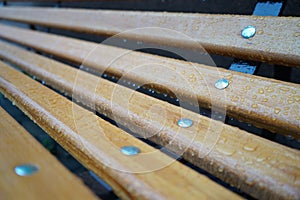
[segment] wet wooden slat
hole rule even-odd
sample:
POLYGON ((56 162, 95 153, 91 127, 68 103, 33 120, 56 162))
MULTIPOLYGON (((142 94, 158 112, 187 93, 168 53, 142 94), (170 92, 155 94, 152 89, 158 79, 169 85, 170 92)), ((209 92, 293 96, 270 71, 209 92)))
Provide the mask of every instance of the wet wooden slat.
POLYGON ((7 113, 0 107, 0 117, 1 115, 0 126, 0 195, 1 199, 22 199, 26 200, 43 199, 97 199, 93 193, 86 188, 82 182, 72 174, 64 167, 43 147, 22 127, 7 113), (32 164, 38 167, 39 171, 35 174, 26 177, 18 176, 14 171, 15 167, 24 164, 32 164))
POLYGON ((225 181, 256 197, 277 198, 292 196, 293 191, 297 197, 300 184, 294 181, 299 177, 300 151, 293 150, 232 127, 185 110, 121 86, 82 71, 77 70, 68 66, 50 59, 1 43, 0 47, 4 50, 0 54, 26 72, 37 77, 53 87, 67 94, 76 100, 117 121, 117 123, 126 127, 142 137, 150 137, 149 139, 171 149, 175 152, 183 153, 183 157, 192 163, 206 170, 225 181), (178 129, 177 122, 182 116, 193 119, 194 125, 188 129, 178 129), (280 186, 285 185, 289 187, 284 189, 280 186))
POLYGON ((219 107, 226 111, 227 115, 234 117, 240 120, 254 124, 258 127, 267 129, 271 131, 288 135, 299 138, 300 120, 300 88, 299 84, 295 84, 226 70, 163 57, 119 48, 65 37, 1 25, 0 26, 0 37, 8 39, 69 60, 77 63, 81 63, 95 70, 100 74, 106 72, 110 73, 117 77, 121 77, 137 84, 149 84, 159 92, 172 91, 181 102, 187 101, 197 106, 199 101, 201 106, 208 108, 213 107, 219 107), (221 78, 227 78, 230 82, 229 87, 224 90, 217 90, 214 86, 215 82, 221 78))
POLYGON ((123 32, 122 37, 135 39, 145 41, 155 42, 160 44, 171 45, 178 47, 193 48, 200 48, 204 47, 209 53, 213 53, 237 57, 247 59, 298 67, 300 66, 299 33, 299 17, 265 17, 238 15, 223 15, 201 14, 177 13, 155 12, 119 11, 105 10, 94 10, 74 9, 32 8, 20 7, 16 8, 8 7, 0 8, 0 18, 64 29, 95 34, 114 35, 123 32), (257 30, 256 36, 249 40, 241 37, 241 30, 250 25, 255 26, 257 30), (143 29, 145 27, 156 27, 162 29, 143 29), (169 35, 165 29, 173 30, 169 35), (133 32, 127 30, 140 29, 133 32))
POLYGON ((202 198, 215 199, 225 198, 234 199, 240 199, 240 197, 212 181, 206 177, 185 166, 168 156, 153 148, 100 118, 93 113, 84 109, 12 68, 2 63, 0 69, 1 73, 0 84, 1 92, 5 95, 31 118, 78 160, 104 180, 110 185, 118 196, 124 199, 181 199, 185 198, 194 199, 204 199, 202 198), (120 148, 129 145, 137 146, 142 152, 135 156, 127 156, 121 153, 120 148))

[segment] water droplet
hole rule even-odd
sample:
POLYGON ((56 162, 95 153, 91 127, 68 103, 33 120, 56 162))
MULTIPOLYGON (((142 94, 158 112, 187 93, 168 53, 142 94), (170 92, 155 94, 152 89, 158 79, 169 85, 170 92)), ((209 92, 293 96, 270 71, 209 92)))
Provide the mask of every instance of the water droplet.
POLYGON ((244 38, 248 39, 254 36, 256 32, 256 30, 254 26, 248 26, 244 28, 241 32, 241 36, 244 38))
POLYGON ((140 152, 139 148, 138 148, 134 146, 125 146, 121 148, 121 152, 126 155, 130 156, 139 154, 140 152))
POLYGON ((46 83, 43 79, 41 82, 44 86, 46 83))
POLYGON ((279 108, 275 108, 274 111, 275 114, 277 114, 282 110, 279 108))
POLYGON ((261 87, 258 91, 258 93, 263 94, 264 92, 264 91, 261 87))
POLYGON ((222 90, 228 87, 229 85, 229 81, 228 80, 223 78, 224 79, 220 79, 215 82, 215 88, 218 88, 216 89, 222 90))
POLYGON ((288 92, 290 89, 286 87, 280 87, 280 90, 284 92, 288 92))
POLYGON ((244 145, 243 149, 247 151, 255 151, 257 147, 256 144, 252 143, 248 143, 244 145))
POLYGON ((257 97, 257 95, 253 95, 252 98, 252 99, 256 99, 257 97))
POLYGON ((300 36, 300 32, 296 32, 294 35, 294 36, 299 37, 300 36))
POLYGON ((227 156, 230 156, 234 154, 235 153, 235 149, 228 146, 224 146, 220 147, 217 147, 216 150, 221 153, 227 156))
POLYGON ((258 104, 254 104, 253 103, 252 108, 258 108, 258 104))
POLYGON ((16 166, 14 170, 17 175, 22 176, 30 176, 38 172, 39 170, 40 169, 36 166, 31 164, 22 164, 24 165, 20 165, 16 166))
POLYGON ((266 98, 262 99, 262 102, 268 102, 268 100, 269 99, 266 98))
POLYGON ((192 120, 185 118, 181 118, 183 119, 178 120, 177 124, 179 124, 177 125, 183 128, 187 128, 192 126, 193 122, 192 120))
POLYGON ((257 34, 261 35, 265 32, 263 30, 259 30, 257 33, 257 34))
POLYGON ((218 172, 222 173, 224 171, 224 167, 222 166, 221 165, 218 169, 218 172))
POLYGON ((265 87, 265 90, 268 92, 273 92, 274 90, 273 89, 269 87, 265 87))
POLYGON ((259 162, 261 162, 265 160, 267 158, 263 157, 257 157, 256 161, 259 162))

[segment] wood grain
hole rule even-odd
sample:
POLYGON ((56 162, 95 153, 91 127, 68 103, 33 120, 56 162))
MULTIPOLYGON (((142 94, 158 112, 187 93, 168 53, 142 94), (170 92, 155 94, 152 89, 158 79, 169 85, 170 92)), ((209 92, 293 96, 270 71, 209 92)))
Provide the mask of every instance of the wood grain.
POLYGON ((57 199, 97 199, 93 193, 86 188, 82 182, 72 174, 63 166, 21 126, 7 113, 0 107, 0 114, 1 118, 0 123, 0 174, 0 197, 2 200, 9 199, 39 200, 40 199, 50 200, 57 199), (31 176, 23 177, 16 175, 14 171, 15 167, 22 164, 32 164, 38 166, 39 170, 37 173, 31 176))
POLYGON ((178 13, 156 12, 120 11, 104 10, 66 9, 41 8, 10 7, 4 7, 0 9, 0 18, 64 29, 95 34, 113 35, 122 33, 121 37, 179 47, 199 49, 205 48, 209 53, 213 53, 246 59, 298 67, 300 66, 299 31, 299 17, 265 17, 238 15, 224 15, 202 14, 178 13), (250 39, 245 39, 241 37, 241 30, 250 25, 255 26, 257 31, 255 36, 250 39), (156 27, 154 30, 142 29, 146 27, 156 27), (135 29, 137 30, 134 32, 127 31, 135 29), (169 33, 166 29, 171 30, 169 33))
MULTIPOLYGON (((173 93, 182 103, 187 102, 194 105, 208 108, 219 109, 231 116, 243 121, 251 123, 260 128, 264 128, 271 131, 299 138, 300 120, 300 85, 236 72, 197 64, 144 53, 137 52, 119 48, 65 37, 1 25, 0 26, 0 36, 5 38, 72 61, 89 67, 101 74, 105 72, 110 73, 117 77, 134 83, 138 85, 142 85, 153 88, 160 92, 166 92, 173 93), (224 90, 217 90, 214 86, 215 82, 221 78, 227 78, 230 82, 229 87, 224 90)), ((4 56, 6 51, 1 51, 4 56)))
POLYGON ((164 146, 179 154, 183 154, 184 158, 234 186, 258 198, 291 198, 298 195, 299 185, 297 181, 299 174, 300 155, 299 151, 293 150, 238 129, 204 117, 137 92, 84 72, 60 63, 13 47, 5 48, 0 44, 7 54, 13 54, 5 57, 26 72, 37 77, 53 87, 67 94, 76 100, 113 119, 119 124, 129 129, 142 137, 147 138, 164 146), (188 129, 179 129, 176 123, 182 116, 194 120, 194 125, 188 129), (280 185, 286 185, 285 189, 280 185))
POLYGON ((206 177, 196 172, 157 150, 130 135, 70 101, 12 68, 4 64, 0 66, 1 76, 0 83, 1 91, 33 120, 39 125, 85 166, 93 171, 111 185, 117 195, 124 199, 181 199, 185 198, 194 199, 218 199, 222 198, 231 199, 240 199, 240 197, 212 181, 206 177), (141 153, 135 156, 125 156, 120 152, 120 148, 126 145, 134 145, 140 149, 141 153))

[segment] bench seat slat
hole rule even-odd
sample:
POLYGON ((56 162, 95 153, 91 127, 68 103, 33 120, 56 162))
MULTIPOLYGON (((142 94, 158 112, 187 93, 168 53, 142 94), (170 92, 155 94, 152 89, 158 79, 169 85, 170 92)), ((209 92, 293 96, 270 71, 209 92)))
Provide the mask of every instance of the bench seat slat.
MULTIPOLYGON (((227 114, 240 120, 251 123, 259 127, 267 129, 271 131, 293 136, 300 139, 299 131, 300 127, 300 85, 261 77, 244 74, 227 70, 219 69, 194 63, 190 63, 168 58, 137 52, 132 52, 128 53, 128 50, 75 39, 12 27, 0 25, 0 37, 5 38, 72 61, 78 63, 82 63, 86 66, 90 67, 100 73, 105 71, 115 75, 139 84, 152 83, 156 90, 163 92, 167 89, 176 93, 177 98, 187 100, 196 103, 198 102, 204 107, 223 105, 226 109, 227 114), (226 77, 231 83, 224 91, 217 90, 214 86, 216 80, 226 77), (142 66, 150 62, 149 66, 135 70, 135 67, 142 66), (126 54, 127 55, 115 60, 117 56, 126 54)), ((6 51, 1 51, 1 55, 5 55, 6 51)))
POLYGON ((81 181, 72 174, 64 167, 43 147, 22 127, 5 111, 0 106, 0 114, 1 118, 0 123, 0 163, 0 195, 1 199, 14 199, 35 200, 43 199, 47 200, 60 199, 97 199, 93 193, 87 189, 81 181), (25 177, 18 176, 14 172, 14 167, 25 164, 32 164, 38 167, 39 171, 31 176, 25 177))
POLYGON ((27 73, 35 76, 44 81, 56 89, 66 93, 82 103, 96 109, 99 112, 115 120, 122 125, 128 128, 137 134, 146 137, 154 135, 150 139, 162 145, 166 145, 176 152, 180 151, 180 148, 187 149, 183 157, 194 164, 208 171, 235 186, 239 187, 253 196, 266 196, 270 197, 289 196, 290 191, 282 188, 279 183, 287 185, 292 188, 299 189, 300 185, 293 180, 300 175, 297 169, 300 163, 300 154, 299 152, 261 138, 227 125, 222 124, 172 105, 142 94, 87 73, 83 71, 79 71, 66 65, 38 55, 4 43, 0 43, 0 47, 5 51, 6 59, 18 66, 27 73), (187 130, 177 130, 176 121, 180 118, 182 111, 184 116, 194 120, 194 126, 187 130), (213 144, 206 139, 215 137, 209 131, 220 131, 219 138, 215 138, 218 142, 207 156, 201 156, 203 152, 202 144, 208 148, 213 144), (150 118, 144 115, 145 111, 151 110, 154 104, 158 109, 151 112, 150 118), (126 100, 130 95, 130 100, 129 105, 119 100, 119 96, 126 100), (281 171, 281 168, 290 169, 286 171, 281 171), (253 180, 249 186, 249 179, 253 180), (171 141, 174 145, 168 145, 171 141), (247 157, 247 162, 244 161, 245 157, 247 157), (193 141, 190 145, 191 137, 193 141), (222 167, 222 173, 219 172, 222 167), (276 163, 280 160, 280 164, 276 163))
POLYGON ((167 199, 181 199, 185 198, 194 199, 218 199, 223 198, 236 199, 240 199, 240 197, 217 184, 203 175, 196 172, 146 144, 81 107, 12 68, 2 63, 0 67, 1 74, 0 83, 1 92, 5 95, 30 117, 85 166, 93 171, 110 185, 118 196, 125 199, 167 199), (140 149, 141 153, 135 156, 125 156, 120 152, 120 148, 128 145, 134 145, 140 149))
POLYGON ((0 18, 64 29, 95 34, 114 35, 131 29, 135 29, 143 27, 160 27, 164 29, 170 29, 186 35, 192 39, 188 39, 178 34, 164 34, 165 32, 157 30, 150 31, 142 29, 135 33, 125 33, 124 37, 146 41, 157 42, 161 44, 172 45, 179 47, 198 48, 198 42, 210 53, 232 56, 247 59, 299 67, 300 62, 299 35, 299 17, 265 17, 238 15, 189 14, 185 13, 149 12, 125 11, 99 10, 72 9, 34 8, 19 7, 17 8, 7 8, 5 7, 0 9, 0 18), (241 30, 250 25, 255 26, 257 30, 255 36, 250 40, 245 39, 240 36, 241 30), (190 42, 194 40, 197 42, 190 42))

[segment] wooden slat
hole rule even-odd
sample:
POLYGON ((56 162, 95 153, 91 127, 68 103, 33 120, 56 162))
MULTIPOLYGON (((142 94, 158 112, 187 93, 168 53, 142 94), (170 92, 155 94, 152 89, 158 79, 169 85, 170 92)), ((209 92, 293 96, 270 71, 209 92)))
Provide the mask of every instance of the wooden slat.
POLYGON ((299 151, 293 150, 232 127, 185 110, 132 90, 115 84, 82 71, 77 70, 66 65, 12 46, 1 43, 0 47, 7 53, 0 52, 7 59, 28 73, 37 77, 53 87, 65 93, 84 104, 113 119, 142 137, 150 137, 149 139, 177 152, 184 153, 183 157, 192 163, 206 170, 225 181, 258 198, 280 198, 297 196, 300 187, 299 182, 295 181, 299 178, 300 155, 299 151), (187 117, 194 120, 194 125, 188 129, 178 129, 176 122, 182 117, 187 117), (287 188, 280 186, 284 184, 287 188))
POLYGON ((20 125, 0 107, 0 114, 1 118, 0 123, 0 192, 0 198, 4 200, 7 199, 17 199, 32 200, 47 199, 51 200, 56 199, 97 199, 94 194, 85 187, 81 181, 72 174, 65 168, 20 125), (26 177, 21 177, 14 173, 14 168, 17 166, 23 164, 32 164, 38 166, 39 170, 36 174, 26 177))
POLYGON ((95 34, 114 35, 123 32, 122 37, 168 45, 173 45, 177 47, 198 48, 199 42, 209 53, 213 53, 232 56, 247 59, 299 67, 300 66, 299 29, 300 17, 265 17, 238 15, 222 15, 200 14, 154 12, 118 11, 106 10, 58 9, 48 8, 4 7, 0 9, 0 18, 64 29, 95 34), (245 39, 240 36, 243 28, 250 25, 255 26, 257 30, 256 35, 250 40, 245 39), (154 27, 173 30, 170 34, 165 30, 157 30, 141 29, 145 27, 154 27), (134 29, 140 29, 140 30, 133 32, 127 31, 134 29), (176 35, 175 31, 181 33, 176 35))
POLYGON ((2 63, 0 68, 1 74, 0 85, 2 94, 3 93, 57 141, 76 158, 87 167, 89 168, 111 185, 117 195, 125 199, 181 199, 185 198, 194 199, 218 199, 222 198, 235 199, 240 199, 240 197, 215 183, 206 177, 198 173, 169 157, 100 118, 33 80, 12 68, 2 63), (134 145, 140 149, 141 153, 135 156, 125 156, 120 152, 120 148, 127 145, 134 145))
MULTIPOLYGON (((220 107, 226 108, 226 114, 246 122, 249 122, 259 127, 267 129, 271 131, 293 136, 300 139, 299 131, 300 127, 300 85, 236 72, 163 57, 139 52, 128 52, 128 50, 123 49, 70 38, 12 27, 0 25, 0 37, 8 39, 40 50, 79 63, 84 62, 84 65, 92 68, 100 73, 107 72, 139 84, 149 84, 157 90, 163 92, 167 89, 175 93, 177 97, 181 101, 186 100, 198 106, 197 100, 204 107, 220 107), (224 77, 231 82, 229 87, 222 91, 218 90, 214 87, 215 81, 224 77)), ((1 54, 5 55, 5 50, 1 54)))

